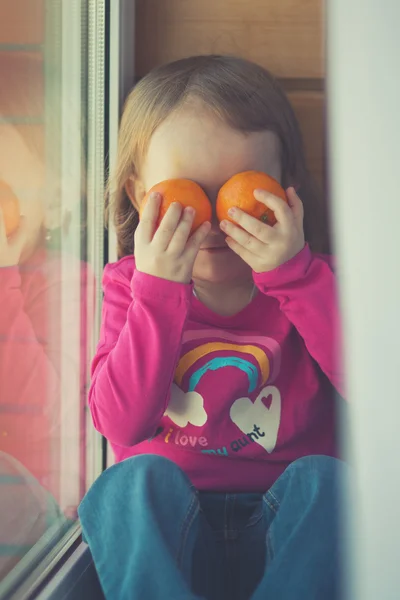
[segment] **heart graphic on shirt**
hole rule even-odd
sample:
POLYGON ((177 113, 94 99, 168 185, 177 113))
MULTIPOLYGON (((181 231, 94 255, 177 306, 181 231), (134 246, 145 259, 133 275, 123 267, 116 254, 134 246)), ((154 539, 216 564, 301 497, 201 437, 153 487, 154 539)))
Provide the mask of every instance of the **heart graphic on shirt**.
POLYGON ((260 393, 254 402, 248 397, 239 398, 233 404, 230 410, 230 416, 233 422, 246 436, 253 432, 255 426, 259 429, 259 434, 252 434, 251 438, 269 453, 273 451, 276 445, 280 423, 281 413, 281 396, 279 390, 273 386, 266 386, 260 393))
POLYGON ((185 393, 173 382, 171 389, 171 397, 165 415, 169 417, 178 427, 186 427, 189 423, 196 426, 203 426, 207 421, 207 414, 204 408, 204 398, 198 393, 193 391, 185 393))

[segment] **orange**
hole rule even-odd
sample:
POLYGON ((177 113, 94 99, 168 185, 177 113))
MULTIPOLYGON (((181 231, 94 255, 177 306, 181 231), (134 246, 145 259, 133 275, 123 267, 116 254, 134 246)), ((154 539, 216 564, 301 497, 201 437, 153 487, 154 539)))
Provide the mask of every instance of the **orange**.
POLYGON ((12 235, 18 228, 20 221, 20 208, 18 199, 8 184, 1 180, 0 181, 0 208, 4 222, 6 234, 7 237, 12 235))
POLYGON ((217 217, 219 221, 226 220, 235 222, 228 214, 228 210, 232 207, 239 208, 248 214, 272 226, 277 222, 273 211, 264 204, 256 200, 254 196, 254 189, 261 189, 265 190, 287 202, 285 191, 277 181, 273 178, 264 173, 255 171, 247 171, 236 174, 232 177, 220 188, 217 199, 216 208, 217 217))
POLYGON ((157 192, 162 195, 162 199, 157 226, 158 226, 172 202, 177 202, 184 207, 190 207, 194 208, 196 212, 192 226, 191 232, 195 231, 201 224, 207 221, 211 221, 212 215, 212 210, 210 202, 207 196, 201 187, 192 180, 184 179, 170 179, 161 182, 152 187, 147 193, 143 201, 140 212, 142 212, 145 205, 149 197, 152 192, 157 192))

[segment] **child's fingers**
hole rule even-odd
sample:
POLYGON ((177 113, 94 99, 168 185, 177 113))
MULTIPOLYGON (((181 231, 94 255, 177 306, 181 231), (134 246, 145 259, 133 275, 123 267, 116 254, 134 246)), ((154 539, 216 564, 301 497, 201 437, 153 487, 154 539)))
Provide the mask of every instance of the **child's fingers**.
POLYGON ((0 246, 7 243, 7 238, 5 224, 2 211, 0 208, 0 246))
POLYGON ((290 224, 293 219, 293 214, 290 206, 285 201, 278 197, 273 195, 266 191, 261 189, 254 191, 254 197, 260 202, 264 204, 274 212, 276 220, 280 224, 284 226, 290 224))
POLYGON ((153 247, 155 247, 159 250, 165 251, 168 247, 176 231, 177 227, 182 215, 182 206, 177 202, 173 202, 168 208, 166 212, 154 234, 152 242, 153 247))
POLYGON ((202 243, 203 243, 210 231, 211 227, 211 223, 208 221, 202 224, 190 237, 186 245, 185 254, 189 260, 194 261, 198 253, 202 243))
POLYGON ((255 233, 249 232, 248 228, 241 228, 244 226, 239 227, 227 221, 221 221, 221 229, 232 239, 255 255, 261 255, 265 252, 267 239, 263 240, 259 239, 264 236, 262 236, 258 226, 263 227, 269 227, 262 223, 251 217, 249 218, 255 221, 255 225, 251 224, 255 233))
POLYGON ((294 187, 290 187, 286 190, 286 194, 288 199, 288 203, 297 222, 302 224, 304 217, 304 209, 303 204, 300 198, 295 191, 294 187))
POLYGON ((17 231, 8 237, 6 235, 3 218, 1 221, 0 228, 2 231, 0 238, 0 267, 9 267, 18 265, 21 255, 29 237, 29 231, 28 222, 25 217, 21 217, 17 231))
POLYGON ((152 193, 147 201, 140 218, 139 225, 137 229, 137 238, 144 243, 150 243, 153 238, 154 232, 155 232, 158 219, 161 202, 161 195, 157 193, 152 193))
POLYGON ((168 251, 172 253, 182 254, 188 240, 195 215, 195 210, 191 207, 186 207, 184 210, 180 220, 171 238, 170 242, 168 246, 168 251))
POLYGON ((244 245, 244 241, 248 240, 249 234, 264 244, 269 243, 276 235, 274 228, 237 208, 234 208, 232 213, 229 213, 231 217, 240 227, 240 228, 225 220, 221 222, 221 229, 244 245), (240 239, 239 239, 235 236, 240 236, 240 239))
POLYGON ((7 245, 11 249, 18 249, 20 246, 21 250, 25 244, 27 240, 28 230, 28 223, 25 216, 20 217, 18 228, 11 236, 7 237, 4 218, 0 208, 0 245, 7 245))
POLYGON ((28 223, 25 217, 21 217, 19 225, 17 230, 8 240, 9 248, 21 252, 27 241, 29 230, 28 223))

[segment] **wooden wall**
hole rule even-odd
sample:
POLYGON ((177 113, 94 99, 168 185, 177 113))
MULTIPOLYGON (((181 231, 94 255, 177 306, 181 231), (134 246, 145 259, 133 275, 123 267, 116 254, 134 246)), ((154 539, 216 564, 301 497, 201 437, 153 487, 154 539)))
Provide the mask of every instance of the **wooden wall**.
POLYGON ((319 185, 324 186, 324 72, 323 0, 136 0, 136 74, 140 77, 157 65, 186 56, 211 53, 234 54, 255 61, 273 72, 281 81, 288 94, 298 117, 303 133, 309 167, 319 185))
MULTIPOLYGON (((44 46, 45 24, 45 9, 44 0, 0 0, 0 71, 1 75, 0 96, 0 140, 8 138, 8 130, 12 128, 16 129, 26 142, 33 145, 44 161, 44 46)), ((0 146, 0 152, 9 152, 8 148, 0 146)), ((20 160, 20 156, 16 156, 15 161, 20 160)))

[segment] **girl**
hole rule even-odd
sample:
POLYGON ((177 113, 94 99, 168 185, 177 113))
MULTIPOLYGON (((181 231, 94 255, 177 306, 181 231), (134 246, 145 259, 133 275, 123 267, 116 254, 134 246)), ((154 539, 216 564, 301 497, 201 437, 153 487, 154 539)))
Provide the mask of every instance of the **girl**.
POLYGON ((142 79, 127 99, 121 123, 118 161, 111 189, 121 260, 105 268, 103 317, 100 342, 94 361, 89 403, 95 427, 111 442, 118 462, 97 480, 79 508, 82 525, 107 599, 174 598, 318 600, 338 597, 337 494, 339 462, 336 458, 334 389, 342 391, 342 376, 335 361, 338 320, 334 275, 327 259, 311 251, 316 238, 311 223, 317 212, 303 158, 299 128, 287 99, 272 76, 259 66, 234 57, 201 56, 181 60, 154 70, 142 79), (232 214, 236 225, 214 219, 189 236, 194 211, 172 204, 157 231, 156 227, 160 198, 156 194, 146 206, 139 224, 137 215, 146 191, 161 180, 179 177, 193 179, 203 187, 214 206, 218 190, 233 174, 250 169, 263 171, 279 180, 286 189, 289 205, 261 190, 253 191, 256 198, 275 211, 278 222, 272 229, 237 209, 232 214), (303 205, 292 186, 301 186, 305 203, 305 235, 303 229, 303 205))

